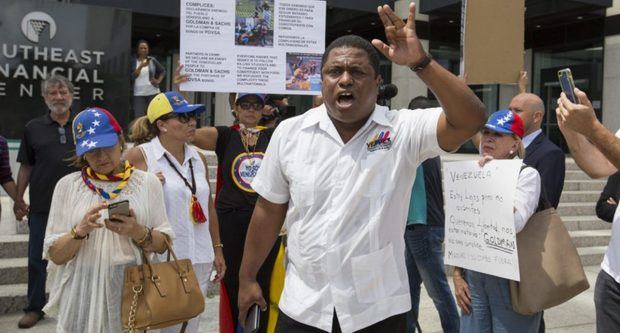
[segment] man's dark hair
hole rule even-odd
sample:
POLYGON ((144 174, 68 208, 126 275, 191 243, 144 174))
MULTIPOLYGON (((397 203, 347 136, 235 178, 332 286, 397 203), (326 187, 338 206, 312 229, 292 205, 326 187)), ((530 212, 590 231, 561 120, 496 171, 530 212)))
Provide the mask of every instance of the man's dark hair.
POLYGON ((373 68, 375 72, 375 76, 379 75, 379 64, 380 58, 378 53, 374 47, 370 42, 363 38, 359 36, 355 35, 346 35, 338 38, 329 44, 324 53, 322 57, 321 64, 321 77, 322 75, 322 70, 324 66, 329 54, 333 49, 343 47, 357 48, 366 52, 368 56, 370 63, 373 68))
POLYGON ((422 109, 438 107, 439 105, 438 101, 434 99, 430 99, 424 96, 417 96, 411 100, 408 106, 408 109, 414 110, 415 109, 422 109))

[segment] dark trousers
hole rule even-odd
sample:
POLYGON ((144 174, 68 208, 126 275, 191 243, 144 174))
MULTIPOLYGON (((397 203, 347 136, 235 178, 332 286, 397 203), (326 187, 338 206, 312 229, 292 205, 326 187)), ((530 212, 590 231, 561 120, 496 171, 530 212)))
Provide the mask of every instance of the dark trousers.
POLYGON ((597 278, 595 286, 594 299, 596 314, 596 321, 597 333, 611 333, 620 332, 620 283, 618 283, 608 274, 604 271, 601 270, 597 278))
POLYGON ((41 312, 46 302, 45 286, 46 282, 46 274, 47 260, 42 260, 43 246, 46 227, 48 218, 48 214, 31 213, 28 217, 29 231, 28 256, 28 292, 27 290, 28 306, 23 310, 27 312, 32 311, 41 312))
MULTIPOLYGON (((356 331, 356 333, 393 333, 406 332, 406 328, 407 320, 406 313, 396 315, 383 320, 363 329, 356 331)), ((275 330, 276 333, 324 333, 326 332, 317 328, 300 323, 289 317, 279 310, 278 320, 275 330)), ((332 329, 332 333, 342 333, 337 317, 336 312, 334 310, 332 329)))
MULTIPOLYGON (((240 210, 217 210, 221 241, 224 245, 223 252, 227 268, 223 281, 227 293, 229 297, 234 326, 237 327, 239 313, 238 308, 239 272, 243 254, 244 246, 252 211, 240 210)), ((257 274, 257 281, 261 287, 264 299, 269 303, 269 287, 271 275, 280 244, 279 239, 274 246, 257 274)), ((266 332, 268 319, 268 311, 261 313, 260 319, 261 319, 259 332, 266 332)))

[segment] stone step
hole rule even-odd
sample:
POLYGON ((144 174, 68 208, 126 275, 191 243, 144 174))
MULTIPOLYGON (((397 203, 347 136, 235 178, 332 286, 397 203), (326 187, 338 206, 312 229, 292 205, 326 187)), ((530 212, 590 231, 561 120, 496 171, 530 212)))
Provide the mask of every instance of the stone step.
POLYGON ((602 191, 606 183, 606 180, 565 180, 564 184, 563 191, 575 191, 579 190, 592 191, 602 191))
POLYGON ((17 284, 0 285, 0 315, 5 314, 21 311, 27 304, 27 283, 17 284))
POLYGON ((568 172, 570 170, 572 171, 581 170, 578 165, 573 161, 575 160, 567 159, 566 160, 565 164, 565 168, 568 172))
POLYGON ((567 216, 561 218, 568 231, 589 230, 611 230, 612 224, 601 220, 596 216, 567 216))
POLYGON ((0 259, 7 258, 22 258, 27 257, 28 253, 28 234, 21 234, 19 235, 4 235, 0 236, 0 259))
POLYGON ((581 191, 563 191, 559 202, 566 203, 590 202, 597 202, 600 196, 601 191, 588 191, 585 190, 581 191))
POLYGON ((28 263, 28 259, 25 257, 23 258, 12 258, 0 259, 0 285, 5 285, 19 283, 28 283, 28 271, 27 267, 28 263))
POLYGON ((591 247, 577 248, 578 254, 580 255, 581 261, 583 266, 596 266, 600 265, 607 249, 607 246, 598 246, 596 247, 591 247))
POLYGON ((570 231, 569 233, 573 242, 577 248, 595 247, 602 246, 607 246, 611 237, 611 230, 579 230, 577 231, 570 231))
POLYGON ((595 215, 595 203, 589 202, 584 202, 586 203, 580 202, 582 203, 560 203, 557 210, 560 216, 590 216, 595 215))

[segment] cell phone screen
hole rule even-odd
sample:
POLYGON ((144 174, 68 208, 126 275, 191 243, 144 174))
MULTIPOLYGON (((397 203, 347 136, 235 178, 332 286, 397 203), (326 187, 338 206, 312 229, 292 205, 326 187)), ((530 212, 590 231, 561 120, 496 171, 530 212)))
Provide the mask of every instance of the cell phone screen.
POLYGON ((574 93, 574 87, 575 89, 574 83, 570 69, 566 68, 558 71, 558 77, 561 88, 569 100, 573 103, 577 103, 577 99, 574 93))
POLYGON ((116 202, 108 205, 108 216, 110 217, 113 215, 121 215, 128 216, 130 215, 129 210, 129 203, 128 199, 123 201, 116 202))
POLYGON ((250 309, 249 313, 246 319, 245 332, 253 333, 258 331, 260 323, 260 310, 257 304, 254 304, 250 309))

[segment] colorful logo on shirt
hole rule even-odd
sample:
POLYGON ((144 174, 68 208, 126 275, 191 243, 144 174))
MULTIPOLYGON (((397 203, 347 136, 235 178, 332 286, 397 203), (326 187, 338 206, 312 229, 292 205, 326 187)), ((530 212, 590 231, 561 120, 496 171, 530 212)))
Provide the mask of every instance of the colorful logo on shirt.
POLYGON ((392 145, 392 140, 390 137, 390 131, 382 131, 379 133, 375 133, 372 137, 367 143, 367 151, 386 150, 390 149, 392 145))
POLYGON ((256 175, 264 157, 264 153, 260 152, 252 153, 250 154, 243 152, 236 157, 233 161, 231 171, 231 175, 234 183, 243 191, 251 193, 255 193, 251 186, 251 182, 256 175))

